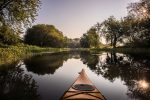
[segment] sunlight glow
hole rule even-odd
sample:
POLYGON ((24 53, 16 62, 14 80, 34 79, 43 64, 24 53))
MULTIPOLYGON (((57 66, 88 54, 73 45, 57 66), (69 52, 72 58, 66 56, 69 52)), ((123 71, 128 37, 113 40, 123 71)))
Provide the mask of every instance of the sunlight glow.
POLYGON ((138 83, 139 88, 144 89, 148 89, 149 87, 149 83, 144 80, 140 80, 138 83))
POLYGON ((143 7, 142 6, 141 11, 143 14, 147 14, 147 9, 143 7))
POLYGON ((146 13, 147 12, 146 9, 143 9, 143 13, 146 13))

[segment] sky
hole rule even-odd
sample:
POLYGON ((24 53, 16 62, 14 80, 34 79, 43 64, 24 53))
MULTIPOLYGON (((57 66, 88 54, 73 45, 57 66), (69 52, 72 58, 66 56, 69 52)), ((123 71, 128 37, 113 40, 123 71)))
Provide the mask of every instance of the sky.
POLYGON ((34 25, 37 24, 48 24, 53 25, 58 29, 63 32, 64 35, 70 38, 78 38, 80 37, 90 29, 90 27, 91 27, 98 22, 101 22, 108 18, 108 17, 113 15, 114 16, 118 19, 127 15, 127 11, 126 7, 130 4, 129 3, 138 1, 140 0, 41 0, 42 3, 40 8, 38 12, 38 16, 36 18, 36 22, 35 20, 34 25))

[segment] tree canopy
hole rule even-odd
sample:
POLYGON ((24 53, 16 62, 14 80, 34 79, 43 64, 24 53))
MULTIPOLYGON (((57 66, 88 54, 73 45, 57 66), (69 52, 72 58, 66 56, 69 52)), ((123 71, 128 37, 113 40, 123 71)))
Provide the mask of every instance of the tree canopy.
POLYGON ((4 26, 0 27, 0 43, 10 45, 16 44, 20 42, 21 42, 21 38, 16 34, 13 33, 15 33, 14 30, 13 31, 10 27, 3 25, 4 26))
POLYGON ((102 34, 105 34, 103 35, 106 39, 106 41, 111 43, 111 47, 112 46, 115 48, 118 41, 121 41, 122 37, 121 37, 123 34, 123 28, 121 24, 122 24, 121 21, 117 20, 116 19, 114 16, 110 16, 108 19, 103 22, 102 21, 102 26, 100 27, 104 28, 102 30, 102 34))
POLYGON ((27 29, 24 39, 25 43, 32 45, 42 46, 53 47, 62 47, 63 45, 64 37, 62 33, 63 32, 61 32, 52 25, 38 24, 39 25, 35 25, 30 28, 27 29))
POLYGON ((89 43, 88 36, 87 34, 83 34, 83 35, 80 40, 80 43, 81 47, 85 48, 89 48, 90 47, 89 43))
POLYGON ((140 0, 139 2, 131 3, 130 4, 127 8, 129 12, 128 12, 130 16, 134 16, 133 17, 141 19, 150 18, 150 1, 148 0, 140 0))
MULTIPOLYGON (((117 47, 117 44, 122 44, 126 46, 133 47, 149 47, 150 45, 150 13, 150 0, 139 0, 138 2, 130 3, 128 7, 127 6, 128 14, 125 18, 117 19, 113 16, 111 16, 107 19, 100 23, 98 23, 87 31, 80 39, 69 39, 68 37, 64 37, 62 33, 52 25, 39 24, 27 29, 24 39, 27 44, 35 45, 39 46, 58 47, 84 47, 86 48, 99 47, 99 45, 101 37, 105 38, 108 44, 110 44, 113 48, 117 47)), ((35 19, 36 16, 38 15, 37 12, 39 8, 41 3, 40 0, 0 0, 0 42, 6 44, 14 44, 20 41, 18 36, 17 36, 20 32, 20 30, 24 27, 30 26, 35 19)))
POLYGON ((80 41, 81 47, 87 48, 92 47, 99 47, 99 36, 96 30, 96 28, 92 27, 86 34, 82 34, 84 35, 82 36, 80 41))
POLYGON ((134 36, 133 39, 132 43, 131 41, 132 46, 149 47, 150 45, 150 22, 149 24, 150 18, 150 1, 148 0, 141 0, 138 2, 132 3, 128 6, 129 16, 131 16, 135 19, 133 20, 136 20, 136 24, 134 24, 136 28, 136 30, 134 30, 134 32, 132 36, 134 36))
POLYGON ((19 29, 23 26, 27 27, 29 25, 34 21, 36 16, 37 16, 37 12, 40 5, 40 0, 0 0, 0 20, 1 24, 8 25, 12 27, 14 29, 21 30, 19 29))
MULTIPOLYGON (((128 15, 126 17, 119 19, 117 19, 113 16, 111 16, 107 19, 100 23, 98 23, 93 27, 95 28, 97 33, 98 33, 100 38, 103 37, 106 39, 107 43, 111 45, 114 49, 117 45, 118 44, 123 44, 124 46, 133 47, 149 47, 150 45, 150 23, 149 25, 150 17, 150 1, 148 0, 140 0, 140 1, 133 3, 132 3, 127 7, 128 11, 128 15)), ((80 39, 82 39, 82 43, 87 44, 89 43, 84 41, 89 39, 85 38, 89 35, 85 35, 80 39)))

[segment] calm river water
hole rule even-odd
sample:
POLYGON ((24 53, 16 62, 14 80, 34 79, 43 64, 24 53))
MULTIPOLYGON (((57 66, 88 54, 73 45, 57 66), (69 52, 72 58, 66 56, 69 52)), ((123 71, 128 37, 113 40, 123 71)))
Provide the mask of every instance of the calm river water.
POLYGON ((6 68, 0 70, 0 100, 58 100, 63 94, 71 85, 74 82, 82 68, 84 68, 87 74, 96 87, 97 87, 108 100, 150 100, 150 54, 125 54, 113 52, 102 52, 98 53, 82 52, 65 52, 61 53, 55 53, 51 54, 49 53, 36 55, 26 59, 15 62, 9 65, 5 65, 1 66, 6 68))

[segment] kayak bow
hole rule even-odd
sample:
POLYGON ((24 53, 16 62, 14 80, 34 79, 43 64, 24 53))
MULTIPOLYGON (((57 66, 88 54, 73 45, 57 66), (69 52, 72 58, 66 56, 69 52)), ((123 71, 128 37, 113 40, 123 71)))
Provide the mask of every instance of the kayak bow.
POLYGON ((81 72, 80 72, 78 77, 71 87, 65 92, 61 99, 62 100, 106 100, 105 98, 100 92, 93 84, 89 79, 87 75, 86 74, 84 69, 83 68, 81 72))

